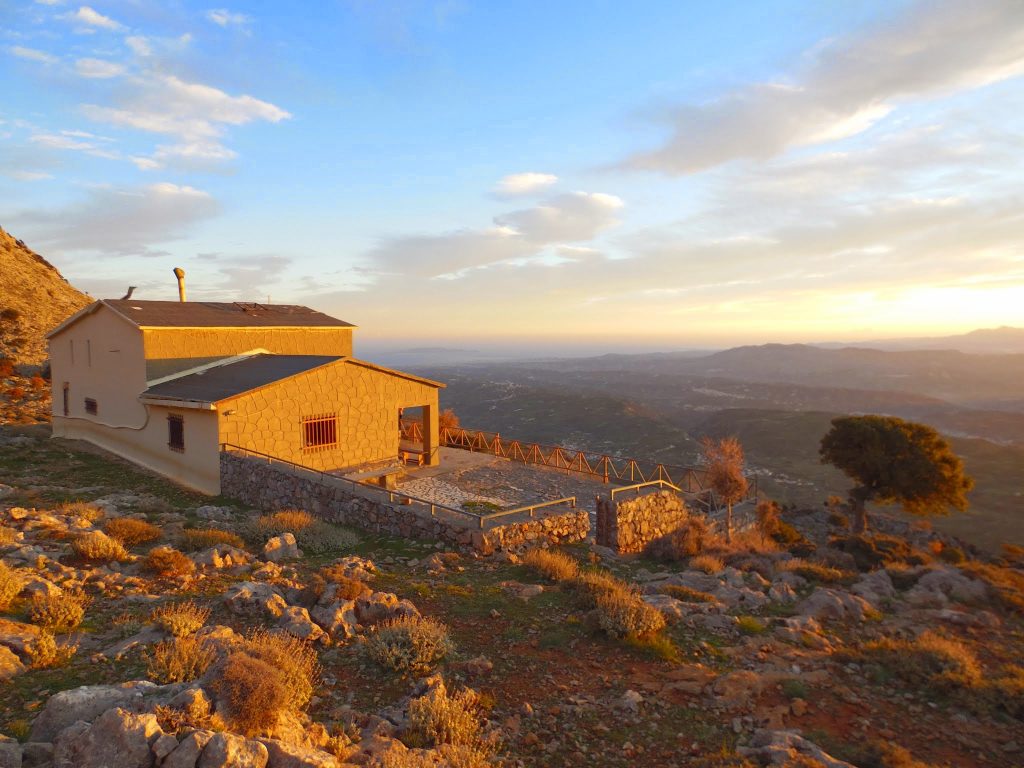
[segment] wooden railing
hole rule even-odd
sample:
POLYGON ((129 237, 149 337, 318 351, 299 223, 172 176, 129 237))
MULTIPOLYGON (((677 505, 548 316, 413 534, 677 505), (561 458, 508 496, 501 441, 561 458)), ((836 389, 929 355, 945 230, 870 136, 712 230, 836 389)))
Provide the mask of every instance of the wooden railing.
MULTIPOLYGON (((698 468, 635 459, 583 450, 575 450, 561 447, 501 438, 500 434, 479 430, 446 427, 440 429, 439 441, 442 446, 484 453, 518 462, 549 467, 569 472, 576 472, 600 478, 603 483, 627 483, 632 487, 661 482, 672 486, 678 492, 693 496, 710 492, 705 471, 698 468)), ((417 420, 401 420, 401 438, 412 441, 422 441, 422 424, 417 420)), ((757 499, 757 477, 753 476, 748 492, 748 499, 757 499)))

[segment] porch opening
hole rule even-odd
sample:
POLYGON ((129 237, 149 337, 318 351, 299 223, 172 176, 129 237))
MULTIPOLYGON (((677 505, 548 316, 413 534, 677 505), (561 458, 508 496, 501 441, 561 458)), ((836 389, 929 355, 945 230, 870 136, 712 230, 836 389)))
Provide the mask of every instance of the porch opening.
POLYGON ((399 409, 398 414, 399 442, 399 458, 402 463, 407 464, 423 465, 426 461, 427 448, 424 438, 424 427, 426 411, 426 406, 413 406, 399 409))

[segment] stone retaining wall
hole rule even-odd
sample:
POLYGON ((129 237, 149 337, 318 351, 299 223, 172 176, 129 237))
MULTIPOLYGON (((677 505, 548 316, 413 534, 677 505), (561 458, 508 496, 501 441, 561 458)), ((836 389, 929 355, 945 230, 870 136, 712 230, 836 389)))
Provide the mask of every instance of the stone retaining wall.
POLYGON ((260 459, 220 453, 221 493, 267 511, 289 508, 302 509, 324 520, 351 526, 374 533, 439 541, 454 547, 471 548, 482 553, 580 541, 586 538, 590 529, 589 514, 584 510, 573 509, 556 511, 534 518, 479 528, 474 520, 438 509, 434 517, 425 505, 388 502, 385 492, 352 485, 340 479, 324 478, 315 472, 308 472, 282 464, 270 464, 260 459))
POLYGON ((620 553, 640 553, 648 543, 670 533, 681 525, 689 515, 685 502, 679 495, 668 491, 659 491, 620 501, 600 497, 597 502, 597 543, 620 553))

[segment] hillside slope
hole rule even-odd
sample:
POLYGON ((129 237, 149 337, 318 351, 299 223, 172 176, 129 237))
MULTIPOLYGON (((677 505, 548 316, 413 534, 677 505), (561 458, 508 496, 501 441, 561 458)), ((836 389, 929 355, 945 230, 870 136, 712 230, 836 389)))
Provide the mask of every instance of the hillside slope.
POLYGON ((47 353, 44 335, 66 317, 91 302, 91 298, 73 287, 49 262, 0 227, 0 356, 18 364, 41 365, 46 359, 47 353))

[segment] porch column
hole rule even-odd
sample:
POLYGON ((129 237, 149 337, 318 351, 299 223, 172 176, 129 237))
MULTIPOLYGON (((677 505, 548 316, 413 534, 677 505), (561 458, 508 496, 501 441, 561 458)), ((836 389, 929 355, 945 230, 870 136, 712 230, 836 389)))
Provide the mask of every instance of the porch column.
POLYGON ((439 409, 436 405, 424 405, 422 409, 423 421, 422 429, 423 443, 423 450, 426 456, 426 463, 431 466, 440 464, 439 445, 439 409))

